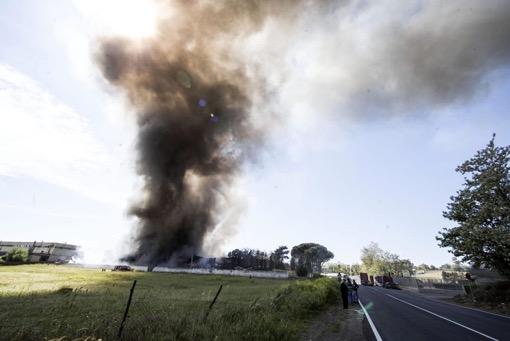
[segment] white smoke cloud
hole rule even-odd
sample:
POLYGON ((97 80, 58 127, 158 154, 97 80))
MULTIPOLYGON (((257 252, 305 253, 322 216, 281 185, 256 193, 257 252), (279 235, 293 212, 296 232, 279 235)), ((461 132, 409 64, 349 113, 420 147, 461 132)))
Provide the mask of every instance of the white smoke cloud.
POLYGON ((257 70, 268 77, 268 84, 274 88, 286 115, 298 126, 313 126, 331 115, 352 119, 374 119, 395 116, 413 115, 443 108, 455 103, 465 103, 487 93, 494 84, 493 76, 508 67, 510 56, 510 3, 503 1, 482 2, 478 1, 405 1, 332 1, 330 7, 302 2, 289 2, 289 8, 300 7, 300 12, 270 13, 264 27, 242 42, 242 59, 257 66, 257 70))

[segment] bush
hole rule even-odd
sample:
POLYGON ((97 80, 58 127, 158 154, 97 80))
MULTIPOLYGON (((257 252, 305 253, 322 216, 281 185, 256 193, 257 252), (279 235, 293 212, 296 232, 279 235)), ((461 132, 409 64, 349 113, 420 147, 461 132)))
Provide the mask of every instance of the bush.
POLYGON ((484 285, 475 285, 469 286, 466 295, 458 295, 453 298, 454 302, 470 305, 475 307, 499 312, 505 314, 510 314, 510 281, 500 281, 484 285))
POLYGON ((276 310, 282 313, 286 312, 291 316, 305 317, 316 311, 320 310, 329 305, 337 302, 339 295, 339 286, 337 281, 332 279, 323 277, 315 280, 300 280, 295 282, 284 288, 280 289, 273 301, 276 310))
POLYGON ((29 257, 29 255, 28 250, 24 248, 15 247, 10 249, 4 257, 6 262, 24 262, 28 261, 29 257))

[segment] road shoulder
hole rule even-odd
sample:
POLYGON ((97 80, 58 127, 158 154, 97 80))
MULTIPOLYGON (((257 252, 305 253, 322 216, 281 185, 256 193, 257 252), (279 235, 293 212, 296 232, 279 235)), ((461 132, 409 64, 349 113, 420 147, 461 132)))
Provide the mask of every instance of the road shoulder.
POLYGON ((326 310, 321 312, 316 316, 306 332, 301 336, 301 341, 306 341, 319 340, 324 341, 345 340, 362 341, 367 340, 363 332, 363 325, 364 315, 362 312, 361 307, 357 304, 351 304, 348 309, 343 309, 341 302, 337 302, 326 310))

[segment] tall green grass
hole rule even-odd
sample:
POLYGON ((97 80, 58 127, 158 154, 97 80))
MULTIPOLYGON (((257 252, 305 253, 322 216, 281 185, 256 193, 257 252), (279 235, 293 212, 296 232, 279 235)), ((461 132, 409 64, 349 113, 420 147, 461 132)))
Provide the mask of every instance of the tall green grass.
POLYGON ((296 281, 219 276, 213 275, 193 275, 162 273, 129 273, 103 272, 99 269, 87 269, 70 266, 25 265, 13 267, 0 267, 0 340, 47 340, 51 339, 72 340, 116 340, 119 328, 133 281, 137 281, 129 314, 122 333, 122 340, 296 340, 307 325, 307 319, 315 312, 338 301, 338 285, 336 281, 326 278, 296 281), (208 312, 209 306, 221 284, 223 288, 213 308, 208 312))

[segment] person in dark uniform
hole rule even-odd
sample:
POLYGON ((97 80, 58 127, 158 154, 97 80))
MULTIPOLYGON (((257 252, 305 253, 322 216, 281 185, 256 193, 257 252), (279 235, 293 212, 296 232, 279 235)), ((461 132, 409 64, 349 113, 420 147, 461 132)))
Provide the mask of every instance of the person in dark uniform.
POLYGON ((348 297, 349 289, 348 287, 345 279, 344 278, 341 282, 340 287, 341 295, 344 309, 348 309, 348 297))
POLYGON ((358 303, 358 297, 357 293, 359 286, 356 282, 357 281, 353 280, 352 285, 352 303, 358 303))

